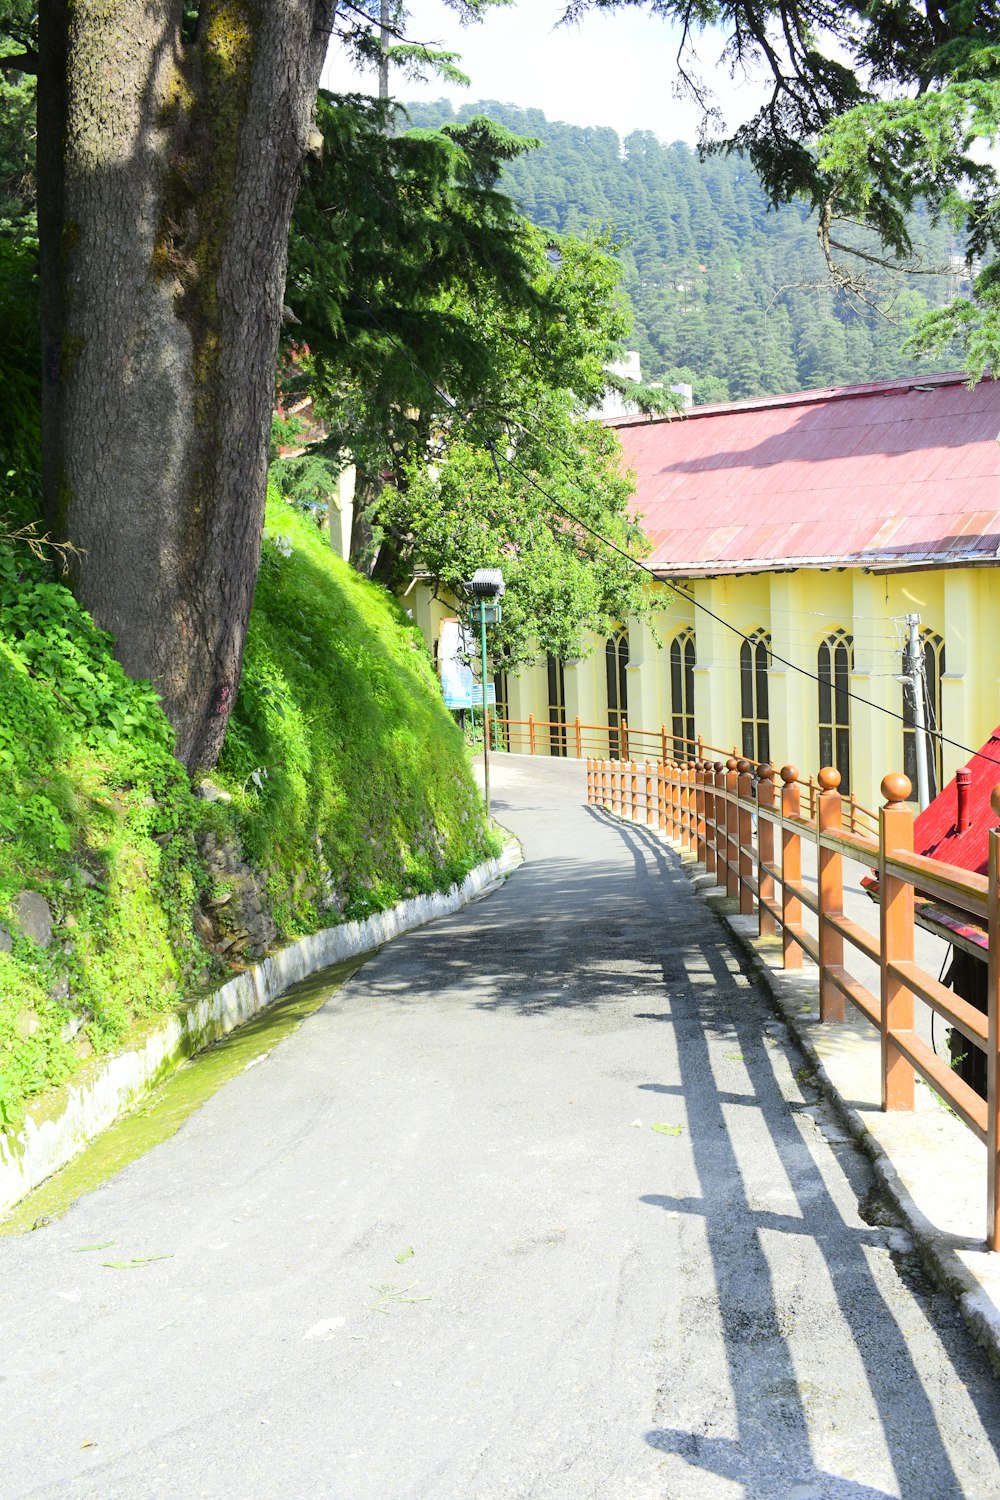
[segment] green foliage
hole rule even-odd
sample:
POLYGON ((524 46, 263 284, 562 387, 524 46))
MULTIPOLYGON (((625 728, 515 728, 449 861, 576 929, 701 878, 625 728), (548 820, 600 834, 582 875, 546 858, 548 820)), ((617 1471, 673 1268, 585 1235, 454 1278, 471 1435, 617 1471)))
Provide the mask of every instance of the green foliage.
POLYGON ((73 1072, 82 1056, 114 1046, 127 1026, 179 999, 184 982, 206 972, 205 957, 192 943, 190 910, 198 886, 193 834, 199 816, 185 774, 171 753, 173 734, 148 686, 128 679, 110 653, 110 643, 41 562, 22 549, 0 543, 0 887, 0 918, 20 891, 31 889, 47 899, 59 937, 44 951, 19 934, 16 922, 7 918, 13 951, 0 954, 0 1124, 15 1119, 21 1099, 73 1072))
POLYGON ((416 571, 429 573, 455 594, 478 567, 502 567, 507 587, 500 624, 489 627, 488 642, 495 669, 513 670, 551 654, 562 661, 586 653, 585 632, 606 636, 619 620, 648 613, 651 601, 642 575, 627 559, 642 554, 648 545, 639 525, 628 518, 627 507, 631 486, 623 471, 616 435, 596 424, 557 420, 551 409, 543 414, 547 431, 559 430, 560 448, 526 442, 498 480, 488 453, 458 438, 448 443, 438 469, 415 468, 405 491, 384 491, 387 516, 392 524, 395 506, 413 538, 411 561, 416 571), (556 511, 552 501, 562 501, 575 515, 621 547, 627 556, 612 551, 556 511))
POLYGON ((293 339, 309 348, 297 365, 329 433, 325 448, 334 454, 347 447, 362 471, 376 473, 402 451, 409 454, 425 444, 429 423, 449 408, 433 390, 434 385, 466 408, 477 403, 492 371, 492 351, 480 332, 479 307, 485 297, 513 311, 533 299, 534 252, 523 242, 522 221, 511 203, 494 185, 503 166, 530 145, 487 121, 473 120, 459 128, 392 133, 397 109, 369 99, 321 95, 316 116, 325 141, 323 163, 307 172, 293 218, 286 297, 297 319, 293 339), (448 294, 457 283, 467 292, 459 305, 448 294))
POLYGON ((461 877, 489 851, 459 732, 445 709, 424 642, 386 593, 364 580, 331 552, 324 535, 271 490, 262 565, 247 643, 242 684, 218 771, 241 814, 245 848, 256 864, 272 872, 272 890, 285 932, 311 931, 335 915, 362 916, 409 895, 438 889, 461 877), (291 889, 282 882, 288 869, 297 872, 291 889))
POLYGON ((544 234, 529 224, 495 184, 505 166, 519 162, 530 141, 483 117, 392 136, 393 111, 368 101, 327 99, 320 110, 327 148, 322 171, 307 185, 294 221, 289 296, 309 352, 294 359, 331 434, 309 454, 275 465, 274 477, 295 499, 325 478, 315 459, 348 447, 361 472, 360 501, 377 550, 376 577, 394 587, 416 568, 453 588, 469 568, 505 558, 519 593, 498 640, 509 666, 528 660, 555 640, 573 655, 585 631, 644 608, 643 590, 629 567, 568 524, 563 511, 587 509, 590 523, 634 553, 643 551, 643 535, 627 518, 628 493, 610 435, 578 425, 587 408, 603 399, 609 365, 620 353, 630 325, 607 237, 544 234))
MULTIPOLYGON (((640 351, 647 379, 692 384, 697 403, 890 377, 935 368, 954 368, 959 358, 946 337, 927 359, 906 350, 913 317, 948 304, 965 285, 962 238, 946 219, 936 224, 919 203, 905 220, 914 256, 943 274, 914 277, 901 288, 899 276, 869 265, 869 300, 834 287, 817 237, 815 220, 800 203, 773 208, 763 185, 744 157, 713 155, 704 160, 682 142, 665 145, 648 132, 636 131, 621 141, 614 130, 548 122, 542 113, 489 101, 461 108, 457 118, 486 113, 510 130, 535 136, 541 148, 506 165, 503 182, 528 216, 546 229, 580 233, 592 224, 614 225, 623 286, 634 313, 633 347, 640 351)), ((447 101, 408 107, 414 119, 425 125, 457 119, 447 101)), ((858 244, 878 252, 878 240, 853 233, 858 244)))
MULTIPOLYGON (((710 149, 746 152, 773 204, 803 197, 819 214, 819 231, 835 281, 865 301, 880 297, 879 280, 887 257, 911 258, 915 247, 910 216, 922 204, 932 217, 961 229, 973 279, 970 295, 926 313, 912 346, 916 353, 940 354, 950 338, 963 350, 972 377, 1000 367, 993 275, 980 269, 983 257, 993 258, 1000 246, 1000 184, 992 151, 1000 124, 1000 13, 990 0, 928 6, 912 0, 873 4, 866 0, 831 5, 828 0, 783 0, 779 7, 718 0, 568 0, 566 14, 578 18, 588 10, 638 5, 684 26, 680 78, 704 104, 711 100, 697 81, 696 34, 708 25, 722 32, 731 69, 763 63, 773 76, 774 89, 756 116, 710 149)), ((709 135, 716 124, 708 112, 705 124, 709 135)))
POLYGON ((280 936, 289 937, 348 916, 379 909, 410 893, 446 887, 492 849, 457 731, 443 704, 424 646, 387 597, 335 560, 317 529, 290 505, 275 499, 271 514, 284 539, 268 543, 247 649, 247 669, 219 775, 233 788, 231 804, 199 799, 172 751, 173 734, 149 685, 128 679, 111 654, 111 645, 41 560, 11 542, 0 542, 0 920, 12 941, 9 953, 0 942, 0 1126, 18 1122, 26 1098, 72 1075, 85 1057, 121 1046, 147 1020, 224 975, 231 963, 220 940, 205 947, 194 925, 241 880, 269 893, 280 936), (54 941, 44 950, 19 932, 12 903, 26 889, 44 896, 54 919, 54 941), (232 877, 208 861, 209 845, 235 850, 232 877))

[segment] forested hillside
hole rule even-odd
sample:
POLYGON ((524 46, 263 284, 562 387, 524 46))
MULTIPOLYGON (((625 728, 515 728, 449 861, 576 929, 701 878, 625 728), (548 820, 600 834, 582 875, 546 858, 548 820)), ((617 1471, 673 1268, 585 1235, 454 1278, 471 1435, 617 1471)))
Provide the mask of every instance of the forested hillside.
POLYGON ((935 363, 904 352, 910 318, 930 306, 941 306, 967 287, 960 245, 946 225, 934 226, 926 215, 917 219, 913 235, 925 267, 945 269, 946 274, 910 276, 895 286, 883 275, 877 299, 890 310, 887 316, 833 290, 817 240, 815 223, 803 203, 768 210, 766 195, 748 163, 736 156, 713 156, 704 161, 684 142, 665 145, 649 132, 635 132, 622 141, 614 130, 548 122, 542 112, 489 101, 462 106, 458 114, 446 100, 406 106, 413 126, 438 126, 485 114, 516 133, 538 139, 540 146, 509 163, 503 183, 537 225, 560 230, 610 229, 619 243, 624 285, 636 313, 632 346, 640 350, 646 379, 691 382, 697 401, 733 398, 954 368, 961 362, 953 352, 935 363))

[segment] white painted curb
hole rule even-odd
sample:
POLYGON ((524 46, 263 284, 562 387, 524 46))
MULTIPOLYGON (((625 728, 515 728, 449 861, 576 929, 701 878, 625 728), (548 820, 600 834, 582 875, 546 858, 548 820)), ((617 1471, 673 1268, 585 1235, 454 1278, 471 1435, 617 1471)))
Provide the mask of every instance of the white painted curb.
POLYGON ((512 839, 500 857, 485 862, 447 892, 410 898, 389 910, 322 930, 288 945, 227 982, 223 987, 166 1020, 139 1048, 107 1058, 94 1076, 68 1091, 65 1108, 54 1118, 37 1121, 29 1115, 19 1133, 0 1135, 0 1214, 76 1156, 86 1145, 145 1096, 185 1059, 240 1025, 301 980, 326 967, 369 952, 400 935, 457 910, 501 883, 522 861, 520 846, 512 839))

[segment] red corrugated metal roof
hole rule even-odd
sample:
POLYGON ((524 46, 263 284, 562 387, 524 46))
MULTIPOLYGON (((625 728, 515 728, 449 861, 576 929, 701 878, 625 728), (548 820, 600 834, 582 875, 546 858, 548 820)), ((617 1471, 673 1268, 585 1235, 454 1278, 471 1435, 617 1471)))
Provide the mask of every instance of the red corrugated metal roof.
POLYGON ((957 774, 918 816, 914 825, 915 851, 970 871, 986 874, 988 863, 988 831, 999 823, 990 804, 991 793, 1000 781, 1000 726, 998 726, 980 750, 964 767, 972 775, 968 790, 968 828, 960 831, 957 826, 958 804, 957 774))
POLYGON ((665 573, 758 571, 771 566, 897 565, 997 561, 1000 555, 1000 381, 984 380, 969 390, 960 374, 887 382, 695 408, 678 419, 613 419, 638 487, 634 505, 655 545, 648 564, 665 573))

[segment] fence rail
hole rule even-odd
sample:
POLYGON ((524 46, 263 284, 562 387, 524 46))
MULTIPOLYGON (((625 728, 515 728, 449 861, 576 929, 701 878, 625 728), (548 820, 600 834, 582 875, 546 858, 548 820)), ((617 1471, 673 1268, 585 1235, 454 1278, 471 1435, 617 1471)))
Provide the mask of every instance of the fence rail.
MULTIPOLYGON (((746 915, 757 914, 759 936, 781 940, 784 968, 801 969, 804 953, 819 967, 819 1020, 835 1024, 844 1020, 846 1001, 880 1032, 881 1043, 881 1103, 884 1110, 912 1110, 918 1074, 987 1147, 987 1248, 1000 1251, 1000 1121, 997 1116, 1000 1050, 1000 828, 989 832, 989 873, 986 877, 915 854, 910 781, 901 774, 886 775, 881 785, 884 806, 862 818, 839 792, 840 774, 830 767, 804 782, 795 766, 784 766, 777 779, 773 768, 730 755, 724 762, 587 758, 587 803, 654 828, 700 862, 746 915), (928 897, 982 932, 989 1007, 985 1014, 921 968, 915 961, 915 904, 928 897), (916 1034, 914 1011, 916 997, 986 1055, 987 1098, 982 1097, 916 1034), (878 872, 879 932, 876 937, 846 915, 844 910, 844 860, 878 872), (853 952, 879 964, 880 983, 876 994, 850 971, 853 952), (802 840, 816 845, 818 886, 814 892, 802 879, 802 840), (803 921, 806 909, 817 918, 815 933, 803 921)), ((992 809, 1000 817, 1000 785, 992 793, 992 809)))
MULTIPOLYGON (((706 762, 718 772, 726 769, 729 759, 740 759, 737 747, 725 748, 706 744, 701 737, 694 739, 673 734, 662 723, 657 730, 635 728, 623 717, 618 725, 584 723, 578 716, 572 720, 541 720, 530 714, 524 720, 490 713, 491 741, 495 749, 533 755, 550 754, 588 760, 602 754, 619 764, 663 763, 677 766, 706 762)), ((848 830, 877 833, 879 817, 877 812, 862 805, 853 794, 843 794, 843 821, 848 830)), ((820 789, 817 779, 810 776, 800 782, 806 815, 811 818, 815 816, 820 789)))

